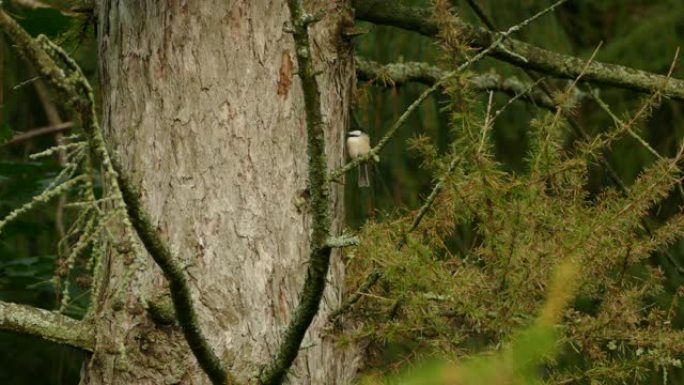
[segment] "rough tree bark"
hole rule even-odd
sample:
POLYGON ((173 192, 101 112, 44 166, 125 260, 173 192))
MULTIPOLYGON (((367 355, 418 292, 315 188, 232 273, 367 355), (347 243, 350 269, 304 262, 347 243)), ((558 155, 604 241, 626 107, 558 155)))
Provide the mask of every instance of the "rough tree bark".
MULTIPOLYGON (((110 147, 140 191, 144 205, 163 238, 187 269, 202 328, 229 371, 241 381, 253 380, 273 354, 295 306, 305 274, 310 221, 305 203, 307 167, 305 114, 292 37, 283 28, 290 17, 285 1, 216 0, 204 1, 104 0, 99 5, 99 36, 101 63, 103 125, 110 147)), ((161 273, 148 256, 134 256, 134 249, 112 244, 102 271, 108 282, 101 290, 95 313, 95 350, 85 368, 82 384, 191 384, 208 383, 177 327, 157 325, 144 308, 166 291, 161 273)), ((326 18, 311 29, 313 51, 321 88, 330 168, 338 167, 343 161, 343 138, 355 79, 351 47, 341 37, 341 29, 352 20, 347 2, 318 0, 306 3, 308 11, 324 10, 326 18)), ((325 331, 326 314, 340 303, 343 269, 339 253, 333 252, 331 269, 320 312, 308 332, 289 378, 292 384, 348 384, 358 366, 358 351, 352 347, 340 347, 325 331)), ((342 189, 332 186, 333 227, 338 233, 342 225, 342 189)))

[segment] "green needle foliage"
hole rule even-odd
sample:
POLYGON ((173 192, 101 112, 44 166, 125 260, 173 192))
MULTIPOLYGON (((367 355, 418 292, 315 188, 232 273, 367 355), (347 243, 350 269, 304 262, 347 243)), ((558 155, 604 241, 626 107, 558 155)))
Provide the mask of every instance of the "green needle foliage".
MULTIPOLYGON (((419 384, 425 385, 452 384, 486 385, 493 384, 541 384, 540 369, 542 364, 552 362, 558 350, 558 332, 554 326, 562 316, 563 312, 576 289, 575 282, 579 270, 573 260, 563 262, 556 271, 544 305, 535 322, 529 327, 513 335, 508 344, 498 352, 476 356, 455 363, 441 362, 433 362, 421 365, 415 369, 411 369, 406 373, 389 379, 389 383, 402 385, 419 384)), ((370 384, 376 384, 380 382, 371 377, 365 377, 364 382, 370 384)))
MULTIPOLYGON (((423 167, 441 178, 454 158, 461 159, 459 165, 447 178, 440 194, 416 231, 406 234, 416 214, 398 215, 391 220, 367 223, 361 230, 362 245, 350 253, 348 284, 355 289, 373 269, 381 269, 382 277, 355 307, 353 315, 360 324, 349 336, 369 344, 372 367, 381 371, 430 358, 464 359, 488 349, 501 352, 503 362, 512 349, 514 362, 538 349, 548 354, 557 339, 532 325, 539 310, 553 302, 553 297, 545 299, 555 271, 566 262, 578 267, 559 295, 567 295, 572 304, 557 309, 559 355, 543 364, 536 359, 533 373, 549 383, 598 381, 612 383, 643 378, 650 371, 666 371, 681 365, 679 358, 684 352, 684 332, 671 326, 680 294, 674 295, 664 307, 662 301, 664 271, 647 263, 648 256, 676 241, 684 232, 684 214, 677 214, 653 231, 644 230, 644 219, 678 184, 682 175, 678 163, 683 156, 684 147, 671 159, 663 158, 650 164, 625 192, 610 187, 593 196, 588 191, 589 170, 601 156, 656 104, 658 97, 654 94, 625 124, 589 140, 571 143, 563 113, 544 113, 529 123, 530 142, 524 173, 508 172, 494 157, 491 142, 491 115, 480 119, 477 112, 482 110, 462 87, 466 82, 455 80, 448 90, 454 138, 451 151, 443 157, 425 138, 416 138, 410 145, 424 157, 423 167)), ((509 379, 505 381, 442 381, 433 383, 527 383, 509 379)), ((494 365, 488 359, 482 365, 494 365)))

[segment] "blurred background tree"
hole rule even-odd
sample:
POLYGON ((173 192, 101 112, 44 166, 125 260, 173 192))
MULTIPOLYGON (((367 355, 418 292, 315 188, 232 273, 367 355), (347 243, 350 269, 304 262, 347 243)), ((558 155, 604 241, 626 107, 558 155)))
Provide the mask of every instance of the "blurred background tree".
MULTIPOLYGON (((595 59, 660 73, 667 73, 676 48, 684 39, 684 3, 679 0, 573 0, 520 32, 516 38, 554 51, 587 58, 599 43, 604 42, 595 59)), ((51 159, 29 160, 28 155, 53 145, 61 135, 68 135, 69 116, 42 88, 33 71, 0 36, 0 135, 4 144, 0 145, 0 217, 6 214, 41 191, 59 169, 59 155, 51 159), (26 134, 48 127, 47 133, 30 137, 26 134), (55 112, 62 123, 55 122, 55 112)), ((382 220, 392 214, 416 209, 430 189, 433 174, 423 171, 418 153, 409 149, 408 141, 419 136, 427 137, 440 153, 446 152, 454 134, 449 127, 446 95, 436 94, 413 115, 387 147, 372 177, 372 189, 360 190, 352 183, 347 188, 348 223, 357 228, 370 219, 382 220)), ((62 284, 57 274, 60 258, 59 235, 69 222, 69 211, 61 200, 44 205, 6 228, 0 238, 0 299, 54 309, 59 307, 62 284)), ((14 1, 3 4, 33 36, 43 33, 67 48, 81 66, 93 85, 97 85, 97 52, 94 35, 96 27, 83 6, 67 1, 14 1)), ((0 384, 76 384, 82 356, 79 352, 32 338, 0 332, 0 384)), ((357 54, 380 63, 419 62, 438 63, 445 61, 436 41, 411 32, 359 22, 359 29, 369 31, 356 39, 357 54)), ((381 87, 362 81, 358 85, 357 105, 354 112, 357 124, 377 140, 426 86, 414 83, 393 87, 381 87)), ((493 129, 496 157, 511 172, 521 172, 528 147, 528 124, 539 108, 525 101, 517 101, 498 119, 493 129)), ((684 111, 682 102, 666 101, 650 115, 641 135, 660 155, 673 157, 684 134, 684 111)), ((623 182, 628 185, 656 158, 633 138, 622 138, 605 156, 623 182)), ((479 0, 479 4, 501 31, 551 4, 550 0, 479 0)), ((678 241, 665 253, 655 253, 649 263, 662 268, 666 276, 666 291, 660 294, 659 303, 669 303, 683 279, 684 250, 678 241)), ((585 99, 574 115, 578 122, 591 136, 613 127, 612 119, 594 102, 585 99)), ((601 88, 601 96, 619 116, 638 107, 643 95, 620 89, 601 88)), ((470 69, 477 73, 490 73, 527 80, 527 75, 518 68, 492 59, 485 59, 470 69)), ((673 194, 651 216, 651 222, 657 223, 670 216, 683 204, 681 195, 673 194)), ((589 191, 597 192, 616 183, 602 166, 592 169, 589 191)), ((74 285, 67 314, 79 318, 86 307, 85 289, 74 285)), ((483 24, 464 0, 454 1, 458 15, 473 24, 483 24)), ((463 242, 471 236, 466 229, 456 236, 455 242, 463 242)), ((503 105, 510 96, 496 94, 495 105, 503 105)), ((684 68, 678 66, 672 76, 684 79, 684 68)), ((675 327, 681 328, 684 318, 680 311, 675 320, 675 327)), ((487 93, 475 95, 486 106, 487 93)), ((414 5, 430 6, 430 2, 415 0, 414 5)), ((567 81, 553 81, 557 88, 563 87, 567 81)), ((668 379, 680 384, 684 377, 668 379)))

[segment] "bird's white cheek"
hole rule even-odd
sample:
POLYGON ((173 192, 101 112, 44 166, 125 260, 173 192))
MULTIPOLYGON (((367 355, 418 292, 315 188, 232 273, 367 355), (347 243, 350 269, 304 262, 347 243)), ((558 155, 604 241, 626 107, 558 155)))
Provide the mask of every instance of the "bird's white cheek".
POLYGON ((355 158, 359 156, 359 144, 354 139, 350 139, 347 143, 347 148, 350 158, 355 158))

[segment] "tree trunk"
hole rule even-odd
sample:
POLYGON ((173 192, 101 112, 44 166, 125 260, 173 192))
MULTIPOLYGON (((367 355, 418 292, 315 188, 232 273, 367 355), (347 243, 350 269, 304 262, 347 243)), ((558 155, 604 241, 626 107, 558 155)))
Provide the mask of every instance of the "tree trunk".
MULTIPOLYGON (((292 37, 282 29, 290 19, 285 0, 207 0, 203 1, 105 0, 99 4, 103 126, 110 146, 139 189, 144 205, 162 237, 186 267, 203 331, 229 371, 241 381, 252 381, 276 351, 280 338, 294 310, 305 275, 311 219, 306 207, 307 167, 305 114, 292 37)), ((167 290, 163 277, 148 255, 135 255, 135 249, 116 244, 111 246, 101 272, 107 283, 100 285, 100 301, 95 305, 96 337, 95 353, 84 368, 83 384, 198 384, 210 383, 197 365, 178 327, 155 324, 145 308, 167 290)), ((325 19, 312 28, 312 47, 319 76, 326 130, 329 167, 338 167, 343 162, 343 142, 354 81, 351 47, 340 37, 343 24, 351 17, 347 1, 316 0, 305 4, 309 13, 325 8, 325 19)), ((343 267, 339 252, 334 252, 322 307, 303 342, 298 359, 289 376, 292 384, 348 384, 358 367, 358 351, 352 347, 340 347, 325 331, 326 313, 340 303, 343 267)), ((342 189, 333 185, 332 196, 335 232, 343 227, 342 189)))

